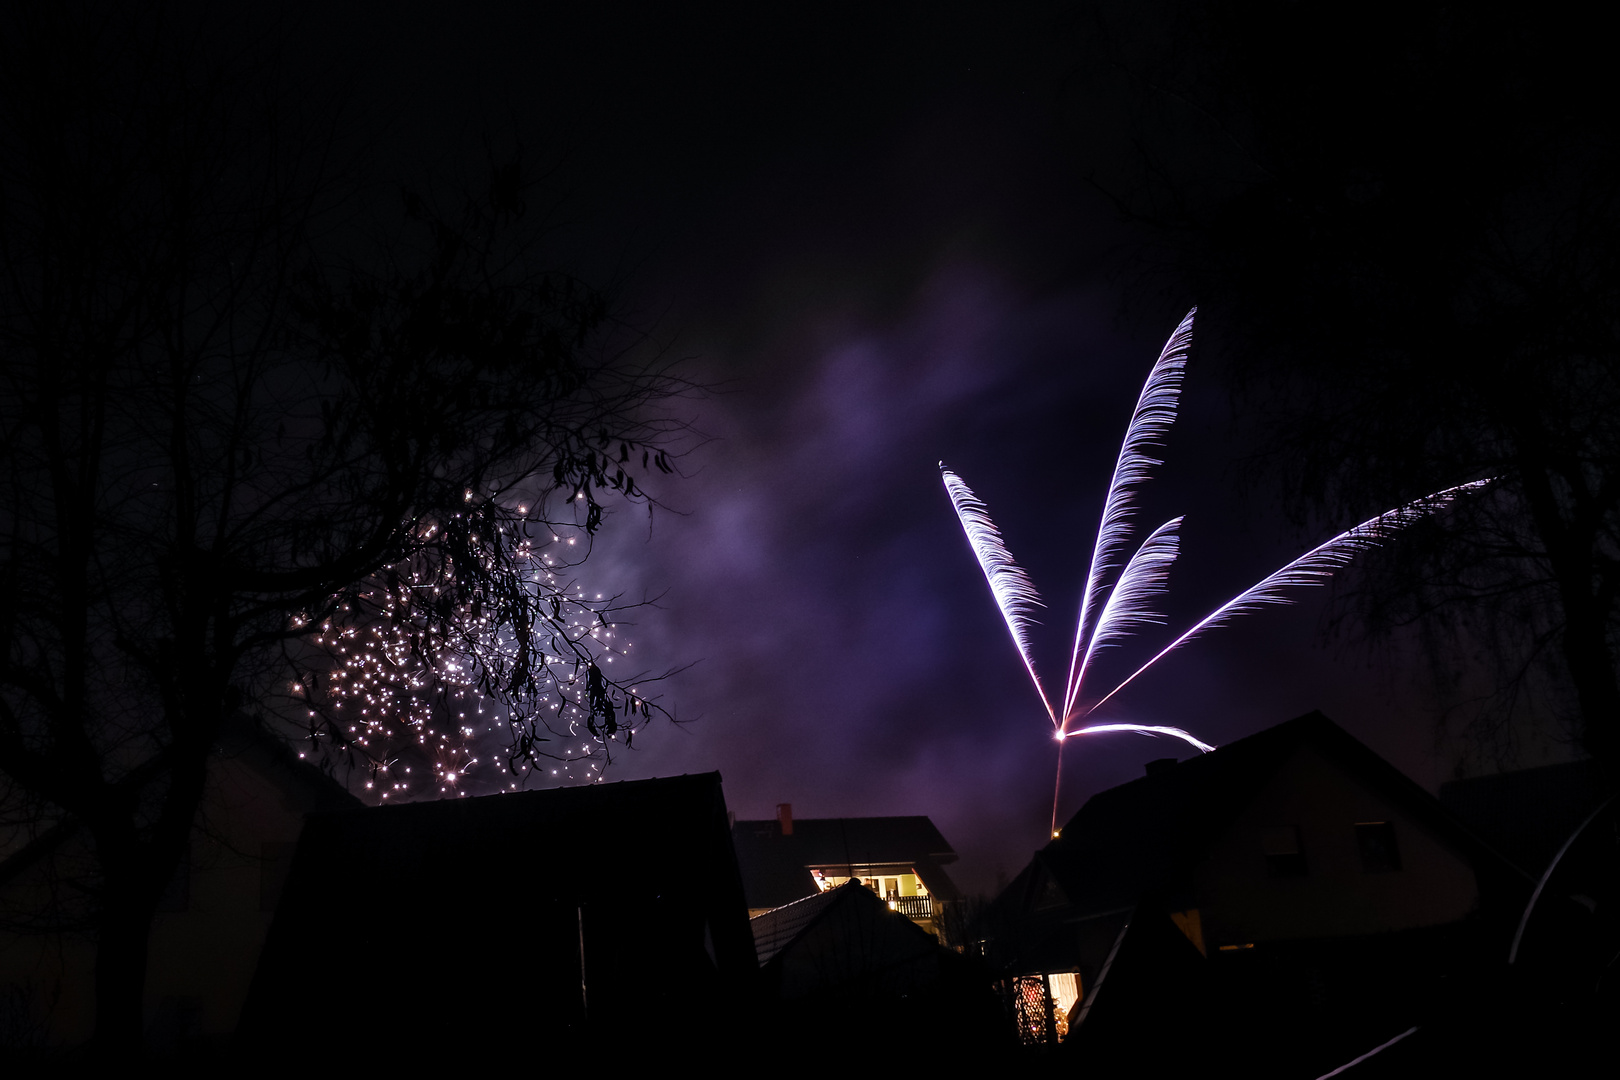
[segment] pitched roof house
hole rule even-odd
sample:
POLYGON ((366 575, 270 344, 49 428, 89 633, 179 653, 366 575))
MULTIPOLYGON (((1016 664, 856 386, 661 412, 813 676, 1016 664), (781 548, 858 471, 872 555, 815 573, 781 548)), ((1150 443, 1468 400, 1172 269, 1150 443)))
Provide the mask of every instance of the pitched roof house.
POLYGON ((986 954, 1007 980, 1027 1039, 1046 1042, 1072 1030, 1096 1049, 1135 1041, 1179 992, 1203 1003, 1180 1014, 1237 1036, 1241 1030, 1276 1048, 1302 1033, 1331 1060, 1334 1040, 1321 1029, 1333 1019, 1375 1029, 1409 1014, 1435 977, 1464 963, 1480 936, 1502 930, 1489 916, 1525 892, 1525 879, 1444 811, 1433 797, 1322 715, 1315 712, 1186 761, 1154 761, 1144 777, 1093 796, 1002 893, 982 923, 986 954))
POLYGON ((734 821, 732 834, 751 917, 857 879, 901 913, 938 935, 939 904, 956 900, 961 895, 943 868, 958 857, 930 820, 923 816, 858 818, 794 819, 789 803, 779 805, 777 819, 734 821))

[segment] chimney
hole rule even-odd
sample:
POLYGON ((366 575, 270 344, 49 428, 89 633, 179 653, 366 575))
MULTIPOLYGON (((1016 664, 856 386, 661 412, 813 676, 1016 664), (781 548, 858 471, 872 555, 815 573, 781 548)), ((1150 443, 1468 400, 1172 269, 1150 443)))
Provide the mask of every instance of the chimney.
POLYGON ((1159 776, 1164 775, 1173 770, 1178 763, 1177 758, 1163 758, 1150 761, 1146 765, 1146 776, 1159 776))
POLYGON ((791 836, 793 831, 792 808, 790 803, 777 804, 777 816, 783 836, 791 836))

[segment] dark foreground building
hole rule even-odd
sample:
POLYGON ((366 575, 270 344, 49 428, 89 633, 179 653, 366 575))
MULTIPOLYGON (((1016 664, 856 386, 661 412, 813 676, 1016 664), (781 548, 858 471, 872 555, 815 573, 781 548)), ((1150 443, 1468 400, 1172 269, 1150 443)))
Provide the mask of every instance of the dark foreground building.
POLYGON ((1026 1040, 1063 1042, 1060 1049, 1096 1074, 1231 1065, 1249 1075, 1319 1075, 1423 1020, 1438 997, 1500 961, 1531 886, 1527 879, 1442 809, 1432 796, 1317 712, 1188 760, 1154 762, 1142 778, 1092 797, 997 899, 982 924, 983 949, 1000 976, 1026 1040))
POLYGON ((1538 879, 1564 844, 1609 794, 1598 761, 1586 759, 1442 783, 1438 797, 1443 806, 1516 866, 1538 879))
POLYGON ((752 1003, 756 961, 718 773, 316 814, 305 826, 246 1006, 240 1038, 247 1054, 330 1055, 355 1063, 402 1064, 578 1061, 689 1050, 726 1037, 752 1003))
POLYGON ((763 999, 772 1002, 771 1022, 761 1028, 778 1050, 796 1049, 832 1068, 858 1054, 861 1060, 903 1060, 911 1066, 961 1065, 963 1055, 994 1055, 1012 1049, 1011 1033, 1006 1030, 982 960, 940 945, 933 935, 857 878, 754 917, 751 923, 761 967, 760 989, 763 999))

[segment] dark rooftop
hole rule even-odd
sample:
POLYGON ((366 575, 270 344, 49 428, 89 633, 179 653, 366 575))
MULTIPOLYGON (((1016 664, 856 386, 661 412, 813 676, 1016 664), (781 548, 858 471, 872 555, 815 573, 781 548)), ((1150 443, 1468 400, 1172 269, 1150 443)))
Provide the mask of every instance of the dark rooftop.
POLYGON ((1567 838, 1600 802, 1605 790, 1598 762, 1590 759, 1444 783, 1439 790, 1439 802, 1519 868, 1532 875, 1540 875, 1567 838))
POLYGON ((1317 711, 1095 795, 1060 829, 1060 835, 1037 854, 1077 911, 1102 913, 1132 905, 1148 890, 1166 886, 1249 801, 1261 783, 1300 748, 1309 745, 1367 782, 1466 850, 1477 853, 1485 848, 1478 838, 1444 812, 1426 791, 1317 711))
POLYGON ((817 919, 838 898, 840 889, 829 889, 773 909, 752 918, 750 922, 759 963, 765 964, 817 919))
POLYGON ((957 890, 941 867, 956 860, 956 853, 926 816, 802 819, 791 820, 792 835, 783 835, 781 823, 776 819, 735 821, 732 834, 750 908, 774 908, 815 894, 818 889, 809 870, 813 867, 842 877, 879 865, 902 865, 914 868, 930 892, 945 899, 955 899, 957 890))
POLYGON ((335 986, 350 987, 343 1030, 311 1036, 339 1041, 352 1031, 383 1030, 404 1015, 475 1015, 492 1030, 520 1030, 561 1038, 590 1016, 680 1017, 746 992, 757 970, 718 772, 703 774, 311 814, 306 822, 243 1017, 243 1031, 270 1044, 305 1023, 308 1001, 335 986))

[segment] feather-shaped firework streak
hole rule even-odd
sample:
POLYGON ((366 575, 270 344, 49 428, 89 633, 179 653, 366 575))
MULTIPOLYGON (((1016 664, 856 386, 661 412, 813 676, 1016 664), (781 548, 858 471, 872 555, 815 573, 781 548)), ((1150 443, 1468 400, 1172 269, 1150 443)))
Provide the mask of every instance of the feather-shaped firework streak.
MULTIPOLYGON (((1191 339, 1194 311, 1187 314, 1165 346, 1144 385, 1124 439, 1105 501, 1084 589, 1061 709, 1055 708, 1036 672, 1031 641, 1034 609, 1043 605, 1028 575, 1014 562, 986 508, 961 478, 940 464, 946 489, 1059 741, 1058 778, 1060 782, 1062 743, 1076 736, 1122 732, 1178 738, 1205 753, 1215 748, 1180 728, 1109 722, 1075 727, 1170 653, 1210 630, 1270 605, 1291 603, 1293 589, 1325 584, 1334 572, 1401 529, 1490 484, 1490 480, 1475 481, 1429 495, 1367 520, 1314 548, 1226 602, 1176 638, 1117 685, 1090 704, 1083 704, 1083 691, 1092 660, 1099 650, 1119 644, 1138 628, 1166 622, 1152 605, 1165 591, 1170 567, 1178 553, 1181 516, 1170 520, 1150 534, 1120 569, 1121 560, 1129 545, 1136 490, 1150 477, 1149 468, 1161 463, 1147 452, 1164 442, 1175 415, 1191 339)), ((1056 836, 1058 788, 1054 789, 1053 829, 1056 836)))
POLYGON ((1057 715, 1035 670, 1031 644, 1031 628, 1034 624, 1033 609, 1044 606, 1028 576, 1015 562, 1003 542, 999 531, 989 517, 986 506, 958 476, 946 469, 941 461, 942 478, 957 514, 1032 681, 1054 725, 1058 724, 1057 715))
POLYGON ((1107 579, 1129 541, 1131 512, 1134 507, 1134 489, 1149 479, 1149 468, 1162 462, 1147 455, 1148 448, 1163 444, 1175 417, 1191 336, 1196 307, 1187 314, 1167 342, 1146 381, 1126 431, 1107 494, 1082 597, 1063 708, 1065 715, 1072 709, 1090 652, 1087 641, 1091 626, 1091 612, 1107 588, 1107 579))
POLYGON ((1163 735, 1180 739, 1202 752, 1214 751, 1214 746, 1203 742, 1184 730, 1173 727, 1154 725, 1141 725, 1121 723, 1093 725, 1067 732, 1065 737, 1076 737, 1091 734, 1126 732, 1147 735, 1163 735))
POLYGON ((1177 517, 1161 526, 1147 538, 1126 566, 1103 607, 1080 668, 1083 673, 1097 649, 1117 644, 1137 626, 1163 624, 1165 619, 1148 606, 1152 598, 1165 592, 1170 566, 1177 556, 1179 543, 1177 531, 1183 518, 1177 517))
POLYGON ((1457 486, 1422 498, 1368 520, 1340 534, 1283 567, 1222 605, 1178 637, 1090 707, 1087 712, 1094 711, 1169 653, 1204 633, 1242 615, 1257 611, 1267 605, 1286 604, 1294 602, 1286 592, 1292 588, 1324 585, 1336 570, 1349 564, 1357 554, 1377 546, 1385 538, 1402 528, 1445 507, 1462 495, 1478 490, 1489 484, 1488 479, 1457 486))

